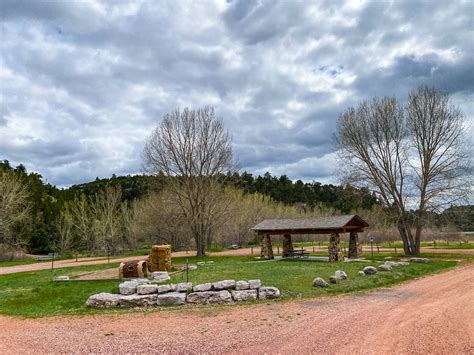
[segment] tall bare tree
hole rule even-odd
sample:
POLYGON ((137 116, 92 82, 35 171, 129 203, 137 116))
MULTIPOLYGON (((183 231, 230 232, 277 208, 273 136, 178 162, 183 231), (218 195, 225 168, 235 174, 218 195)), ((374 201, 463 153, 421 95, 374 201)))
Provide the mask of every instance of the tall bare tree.
POLYGON ((370 102, 364 101, 355 108, 348 108, 339 118, 336 135, 336 140, 339 150, 339 156, 346 170, 342 172, 343 178, 348 182, 371 187, 386 206, 394 211, 399 232, 404 244, 404 253, 415 255, 420 252, 420 241, 425 215, 428 210, 437 208, 444 203, 453 202, 452 196, 464 197, 467 190, 464 179, 469 163, 462 142, 464 131, 462 111, 449 104, 449 96, 427 87, 420 87, 409 95, 409 101, 404 107, 395 97, 375 98, 370 102), (409 212, 414 206, 416 211, 415 218, 409 212), (415 220, 415 234, 412 229, 412 220, 415 220))
POLYGON ((21 247, 24 243, 15 232, 14 228, 17 223, 24 222, 28 220, 30 216, 30 209, 28 201, 29 195, 27 186, 21 182, 13 172, 0 173, 0 244, 5 244, 12 247, 21 247))
POLYGON ((174 194, 176 203, 180 208, 186 221, 189 225, 196 244, 198 257, 205 255, 205 247, 212 240, 216 213, 220 213, 217 208, 220 203, 218 196, 219 188, 218 177, 223 175, 233 168, 231 141, 222 121, 215 116, 214 109, 210 107, 205 107, 197 110, 184 109, 183 111, 177 110, 164 116, 161 125, 154 130, 147 140, 144 151, 145 164, 148 171, 157 174, 162 173, 169 177, 169 187, 174 194))

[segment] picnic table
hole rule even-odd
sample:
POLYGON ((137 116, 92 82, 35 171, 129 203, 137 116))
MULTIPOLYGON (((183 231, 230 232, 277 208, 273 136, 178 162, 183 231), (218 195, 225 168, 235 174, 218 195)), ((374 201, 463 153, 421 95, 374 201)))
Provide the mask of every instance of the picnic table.
POLYGON ((296 249, 288 251, 286 256, 284 257, 293 258, 300 258, 307 257, 309 256, 309 252, 306 252, 305 249, 301 248, 302 249, 296 249))

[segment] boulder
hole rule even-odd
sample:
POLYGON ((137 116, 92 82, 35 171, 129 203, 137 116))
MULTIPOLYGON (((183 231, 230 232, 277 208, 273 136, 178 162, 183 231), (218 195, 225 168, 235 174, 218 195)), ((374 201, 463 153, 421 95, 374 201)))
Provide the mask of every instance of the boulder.
POLYGON ((400 260, 397 264, 399 265, 397 266, 408 266, 409 264, 409 262, 401 261, 400 260))
POLYGON ((185 304, 186 296, 186 294, 181 292, 168 292, 170 293, 161 294, 157 296, 157 305, 162 306, 170 306, 181 305, 185 304))
POLYGON ((66 281, 70 280, 70 277, 67 275, 62 275, 55 277, 55 279, 53 280, 58 281, 66 281))
POLYGON ((418 263, 426 263, 430 260, 426 258, 411 258, 409 259, 411 262, 418 263))
POLYGON ((258 298, 261 299, 272 299, 280 297, 280 292, 278 288, 269 286, 270 287, 261 287, 258 292, 258 298))
POLYGON ((238 290, 246 290, 250 288, 249 282, 242 280, 236 282, 236 286, 235 289, 238 290))
POLYGON ((376 267, 372 266, 367 266, 363 268, 363 272, 367 275, 375 274, 377 271, 376 267))
POLYGON ((361 276, 365 276, 366 275, 364 271, 358 271, 358 275, 361 276))
POLYGON ((120 296, 120 306, 123 307, 146 307, 155 306, 157 302, 157 294, 139 295, 138 295, 133 294, 133 295, 120 296))
POLYGON ((212 285, 213 289, 216 290, 234 289, 236 285, 236 284, 235 280, 221 280, 223 281, 214 282, 212 285))
POLYGON ((254 280, 250 280, 248 281, 249 285, 249 288, 252 289, 257 289, 261 287, 261 281, 260 279, 256 279, 254 280))
POLYGON ((193 288, 193 292, 201 292, 208 291, 212 290, 212 284, 210 283, 207 283, 203 284, 195 285, 193 288))
POLYGON ((398 266, 399 266, 398 262, 391 261, 387 261, 383 264, 386 265, 387 265, 391 267, 398 266))
POLYGON ((256 300, 258 295, 258 294, 257 290, 252 290, 249 289, 245 290, 234 290, 231 292, 232 296, 232 299, 237 302, 244 301, 256 300))
POLYGON ((137 294, 142 295, 157 293, 157 285, 149 284, 143 284, 137 286, 137 294))
POLYGON ((334 275, 337 279, 341 280, 345 280, 347 279, 347 275, 344 271, 340 270, 337 270, 334 275))
POLYGON ((335 284, 340 280, 340 279, 333 275, 334 276, 330 276, 329 278, 329 282, 335 284))
POLYGON ((184 292, 191 291, 193 287, 193 286, 192 282, 181 282, 183 283, 178 283, 176 286, 176 291, 179 292, 184 292))
POLYGON ((160 294, 171 292, 175 291, 176 290, 176 286, 173 284, 166 284, 164 285, 157 285, 157 293, 160 294))
POLYGON ((150 280, 149 280, 146 278, 134 278, 129 281, 134 282, 135 282, 139 285, 144 284, 148 284, 150 280))
POLYGON ((385 264, 381 265, 380 264, 377 268, 378 271, 391 271, 392 269, 393 268, 389 265, 385 264))
POLYGON ((152 272, 152 276, 154 281, 165 281, 170 279, 169 275, 167 271, 154 271, 156 272, 152 272))
POLYGON ((320 277, 318 277, 313 280, 313 286, 319 287, 326 288, 329 286, 327 282, 323 279, 320 277))
POLYGON ((186 300, 187 303, 196 304, 219 304, 232 302, 232 297, 230 293, 226 289, 221 291, 208 291, 194 292, 187 295, 186 300))
POLYGON ((131 295, 135 293, 137 289, 138 283, 137 283, 133 281, 127 281, 120 284, 119 285, 119 293, 122 295, 131 295))
POLYGON ((106 292, 103 293, 95 294, 89 297, 87 301, 86 300, 86 305, 91 307, 108 308, 116 307, 120 304, 120 300, 121 296, 117 294, 105 293, 106 292))

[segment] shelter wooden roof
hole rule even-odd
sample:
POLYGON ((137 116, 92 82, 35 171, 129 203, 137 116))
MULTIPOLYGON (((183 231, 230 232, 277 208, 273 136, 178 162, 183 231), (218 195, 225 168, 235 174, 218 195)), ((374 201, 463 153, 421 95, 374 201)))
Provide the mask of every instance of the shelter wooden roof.
POLYGON ((369 224, 357 215, 342 215, 340 216, 329 216, 308 218, 288 219, 266 219, 251 229, 254 230, 260 234, 325 234, 335 232, 343 233, 353 231, 363 231, 363 228, 369 226, 369 224))

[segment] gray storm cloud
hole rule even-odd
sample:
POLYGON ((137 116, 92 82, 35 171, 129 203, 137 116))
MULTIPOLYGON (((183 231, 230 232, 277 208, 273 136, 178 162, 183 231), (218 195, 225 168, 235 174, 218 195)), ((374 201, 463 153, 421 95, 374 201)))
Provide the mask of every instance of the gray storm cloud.
POLYGON ((472 2, 414 1, 381 2, 351 1, 347 2, 269 1, 57 2, 6 0, 0 6, 2 24, 0 64, 1 99, 0 116, 0 157, 41 173, 49 182, 63 186, 117 174, 140 173, 140 154, 146 137, 165 113, 177 108, 213 105, 232 135, 235 154, 243 170, 258 174, 267 171, 305 180, 336 181, 332 136, 338 116, 346 108, 374 95, 395 95, 403 99, 411 89, 421 84, 428 84, 450 92, 472 124, 474 90, 472 2))

